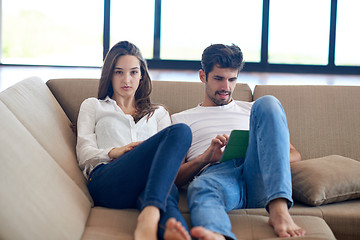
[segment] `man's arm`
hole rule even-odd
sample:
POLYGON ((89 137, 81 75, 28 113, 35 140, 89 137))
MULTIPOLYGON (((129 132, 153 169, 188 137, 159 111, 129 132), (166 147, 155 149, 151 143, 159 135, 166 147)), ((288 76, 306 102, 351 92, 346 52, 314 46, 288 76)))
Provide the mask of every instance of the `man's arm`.
POLYGON ((296 150, 294 146, 290 143, 290 163, 294 162, 301 161, 301 154, 296 150))
MULTIPOLYGON (((212 140, 211 144, 207 150, 202 154, 197 157, 191 161, 187 162, 183 161, 182 165, 180 167, 175 183, 179 187, 184 185, 190 182, 207 164, 219 161, 221 157, 223 152, 222 152, 221 148, 226 145, 229 137, 225 135, 219 135, 212 140)), ((299 161, 301 160, 301 156, 299 152, 295 148, 291 143, 290 145, 290 163, 299 161)))
POLYGON ((211 144, 205 152, 194 159, 188 162, 183 161, 183 163, 180 167, 175 183, 178 186, 182 186, 190 182, 207 164, 219 161, 221 157, 222 153, 221 148, 226 145, 229 137, 225 135, 219 135, 215 137, 217 138, 212 139, 211 144))

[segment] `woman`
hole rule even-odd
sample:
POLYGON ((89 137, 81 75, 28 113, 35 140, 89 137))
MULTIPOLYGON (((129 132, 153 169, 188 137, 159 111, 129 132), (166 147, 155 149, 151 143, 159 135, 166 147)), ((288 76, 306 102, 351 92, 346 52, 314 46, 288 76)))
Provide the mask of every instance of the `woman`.
POLYGON ((152 87, 146 63, 137 47, 125 40, 114 45, 104 60, 97 98, 86 99, 81 105, 77 124, 78 132, 78 138, 76 147, 79 164, 88 180, 88 188, 96 206, 121 209, 126 208, 138 208, 140 211, 134 236, 136 240, 141 239, 157 239, 157 234, 163 239, 190 239, 185 222, 177 207, 178 199, 178 193, 174 181, 180 165, 191 143, 191 131, 187 125, 183 124, 171 125, 170 115, 163 106, 152 104, 149 97, 152 87))

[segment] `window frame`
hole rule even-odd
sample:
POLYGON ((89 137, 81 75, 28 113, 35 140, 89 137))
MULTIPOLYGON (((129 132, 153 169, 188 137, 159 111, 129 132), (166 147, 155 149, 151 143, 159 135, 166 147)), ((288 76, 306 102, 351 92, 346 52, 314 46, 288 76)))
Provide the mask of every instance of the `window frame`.
MULTIPOLYGON (((295 73, 310 73, 333 74, 360 74, 360 66, 339 66, 335 65, 336 29, 337 7, 337 0, 331 0, 329 39, 328 61, 327 65, 280 64, 268 63, 269 18, 270 4, 270 0, 263 0, 261 45, 260 62, 247 62, 244 67, 243 71, 248 72, 272 72, 295 73)), ((166 60, 160 59, 161 39, 161 0, 154 0, 155 7, 154 20, 153 58, 147 60, 149 68, 156 69, 199 70, 201 67, 200 61, 178 60, 166 60)), ((105 57, 110 47, 110 18, 111 0, 104 0, 104 15, 103 38, 103 57, 105 57)), ((0 62, 0 65, 15 65, 24 66, 24 64, 4 64, 0 62)), ((2 0, 0 0, 0 12, 2 9, 2 0)), ((52 65, 39 65, 42 66, 54 66, 52 65)), ((87 66, 90 67, 100 67, 98 66, 87 66)), ((33 67, 38 65, 29 65, 33 67)), ((1 38, 0 40, 0 48, 1 46, 1 38)), ((0 58, 2 54, 0 51, 0 58)), ((0 24, 2 21, 0 18, 0 24)), ((2 32, 0 32, 1 37, 2 32)))

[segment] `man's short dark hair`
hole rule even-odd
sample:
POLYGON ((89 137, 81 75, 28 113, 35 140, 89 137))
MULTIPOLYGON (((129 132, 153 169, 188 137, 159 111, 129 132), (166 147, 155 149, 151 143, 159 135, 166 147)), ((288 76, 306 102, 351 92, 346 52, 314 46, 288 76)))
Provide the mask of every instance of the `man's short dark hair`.
POLYGON ((243 55, 241 50, 238 46, 234 44, 230 45, 218 44, 213 44, 206 48, 203 53, 201 62, 202 68, 208 77, 208 73, 212 71, 214 66, 221 68, 228 68, 237 69, 239 74, 244 64, 243 59, 243 55))

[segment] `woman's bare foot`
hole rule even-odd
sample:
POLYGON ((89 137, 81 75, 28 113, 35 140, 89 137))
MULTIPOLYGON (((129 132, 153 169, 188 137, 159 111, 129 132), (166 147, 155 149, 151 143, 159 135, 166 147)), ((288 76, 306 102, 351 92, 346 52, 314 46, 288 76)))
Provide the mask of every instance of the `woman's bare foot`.
POLYGON ((183 225, 174 218, 171 218, 167 221, 166 226, 166 227, 164 235, 164 239, 167 240, 191 240, 191 238, 188 232, 183 225))
POLYGON ((222 235, 218 233, 213 232, 203 227, 199 226, 191 229, 191 235, 195 238, 202 240, 225 240, 225 237, 222 235))
POLYGON ((138 217, 137 224, 134 235, 134 239, 137 240, 157 240, 157 235, 158 223, 160 219, 160 210, 156 207, 152 206, 148 206, 143 209, 138 217))
POLYGON ((293 220, 288 210, 287 202, 285 199, 281 198, 280 199, 276 199, 270 202, 269 207, 270 218, 269 219, 269 224, 273 227, 276 234, 280 237, 291 237, 304 236, 305 234, 305 230, 298 226, 293 220))

